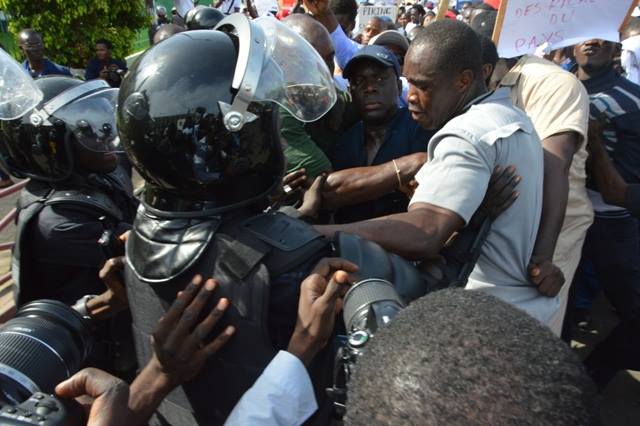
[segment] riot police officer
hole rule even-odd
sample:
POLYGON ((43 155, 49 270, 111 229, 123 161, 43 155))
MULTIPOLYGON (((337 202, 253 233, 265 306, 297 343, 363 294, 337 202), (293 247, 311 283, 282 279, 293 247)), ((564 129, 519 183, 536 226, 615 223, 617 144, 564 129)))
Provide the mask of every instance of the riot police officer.
POLYGON ((321 257, 329 255, 329 242, 307 224, 278 213, 262 213, 268 205, 268 195, 279 186, 285 168, 279 135, 277 102, 301 120, 312 121, 333 107, 336 97, 330 73, 319 55, 297 35, 274 19, 251 21, 239 13, 222 20, 217 31, 203 30, 177 34, 146 51, 123 82, 119 93, 117 117, 120 138, 133 164, 147 182, 127 245, 125 279, 130 304, 139 365, 144 365, 151 355, 150 332, 188 281, 197 273, 218 279, 217 297, 227 297, 232 303, 224 316, 236 327, 235 336, 220 356, 208 363, 198 377, 173 391, 160 406, 158 417, 174 425, 222 423, 244 391, 248 389, 279 348, 285 348, 295 325, 299 284, 321 257), (225 383, 223 390, 213 383, 225 383))
POLYGON ((71 305, 84 295, 102 293, 105 288, 97 273, 109 255, 98 242, 105 231, 111 232, 112 240, 130 227, 135 211, 130 179, 118 166, 115 109, 117 91, 99 79, 87 83, 68 77, 50 76, 34 80, 33 92, 41 93, 42 101, 17 118, 0 121, 0 159, 11 174, 19 178, 31 178, 20 194, 17 206, 17 226, 12 269, 18 305, 40 298, 56 299, 71 305))

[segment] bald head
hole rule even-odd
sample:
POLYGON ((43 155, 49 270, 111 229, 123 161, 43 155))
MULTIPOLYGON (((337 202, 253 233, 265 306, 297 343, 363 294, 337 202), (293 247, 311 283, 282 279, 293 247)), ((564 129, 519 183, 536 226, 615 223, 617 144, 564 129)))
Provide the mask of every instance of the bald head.
POLYGON ((25 29, 21 30, 18 36, 20 42, 27 41, 27 40, 36 38, 41 40, 39 33, 32 29, 28 28, 29 29, 25 29))
POLYGON ((22 29, 18 35, 20 49, 26 57, 30 64, 37 63, 43 60, 44 54, 44 47, 42 39, 39 33, 32 29, 22 29))
POLYGON ((377 16, 373 16, 367 23, 363 29, 361 42, 365 45, 369 44, 369 40, 387 29, 387 23, 377 16))
POLYGON ((160 27, 155 34, 153 38, 153 44, 155 45, 177 33, 184 31, 186 30, 182 27, 174 24, 165 24, 160 27))
POLYGON ((309 15, 301 14, 292 14, 282 21, 282 22, 310 43, 323 59, 332 75, 334 71, 334 60, 335 50, 329 33, 323 25, 309 15))

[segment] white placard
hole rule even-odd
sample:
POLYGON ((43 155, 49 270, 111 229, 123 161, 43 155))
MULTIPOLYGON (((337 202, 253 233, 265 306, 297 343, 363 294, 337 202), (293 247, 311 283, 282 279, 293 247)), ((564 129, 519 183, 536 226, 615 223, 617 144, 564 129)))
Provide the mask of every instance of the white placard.
POLYGON ((547 42, 551 50, 576 44, 589 39, 596 38, 618 42, 619 38, 618 30, 631 6, 637 0, 502 0, 507 2, 503 22, 498 41, 498 50, 500 57, 509 58, 535 52, 537 47, 547 42))
POLYGON ((358 14, 356 20, 356 27, 354 33, 360 33, 364 28, 368 22, 372 17, 377 16, 381 17, 386 16, 390 18, 394 24, 396 19, 397 13, 397 6, 375 6, 359 6, 358 10, 358 14))

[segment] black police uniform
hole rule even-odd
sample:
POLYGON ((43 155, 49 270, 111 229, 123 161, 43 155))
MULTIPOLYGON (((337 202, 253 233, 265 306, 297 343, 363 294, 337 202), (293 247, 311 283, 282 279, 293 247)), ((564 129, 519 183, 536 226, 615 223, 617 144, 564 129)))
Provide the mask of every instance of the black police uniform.
MULTIPOLYGON (((71 305, 85 295, 102 293, 106 289, 99 277, 99 270, 109 255, 109 248, 114 248, 116 237, 131 227, 137 203, 133 197, 130 177, 120 166, 110 173, 91 173, 76 166, 75 151, 100 159, 100 155, 114 151, 116 138, 114 110, 117 91, 101 80, 84 83, 68 77, 52 76, 38 79, 33 83, 43 94, 41 102, 15 119, 0 121, 0 158, 12 175, 31 180, 21 192, 17 203, 16 238, 13 251, 12 272, 15 288, 14 296, 18 305, 42 298, 55 299, 71 305), (106 231, 112 236, 102 247, 98 241, 106 231)), ((94 349, 90 362, 93 366, 107 369, 118 374, 135 370, 133 356, 126 357, 126 351, 117 356, 114 343, 127 340, 129 320, 125 312, 108 322, 97 324, 94 349)), ((20 107, 21 98, 17 98, 15 109, 20 107)))
POLYGON ((17 204, 16 237, 13 255, 13 273, 14 281, 19 289, 19 305, 38 299, 54 299, 71 305, 84 295, 102 293, 105 287, 99 277, 99 270, 109 256, 104 247, 97 242, 107 229, 115 238, 130 229, 135 213, 136 204, 132 194, 130 178, 123 170, 105 175, 93 174, 85 175, 75 174, 63 182, 55 184, 31 180, 21 192, 17 204))
POLYGON ((20 194, 17 205, 16 232, 12 270, 19 305, 40 298, 51 298, 71 304, 84 295, 101 293, 105 288, 98 275, 98 271, 106 259, 107 252, 97 243, 105 230, 111 230, 114 237, 127 230, 133 221, 136 205, 129 176, 120 167, 108 174, 89 173, 75 166, 74 143, 97 149, 107 149, 107 140, 115 138, 113 111, 116 91, 100 80, 88 83, 66 77, 52 76, 36 80, 35 84, 44 96, 40 104, 20 118, 1 122, 0 143, 0 157, 9 171, 20 178, 29 177, 30 181, 20 194))
POLYGON ((142 202, 126 246, 127 264, 125 276, 129 302, 132 307, 133 327, 139 364, 144 365, 152 355, 149 338, 159 319, 195 274, 216 278, 219 283, 215 296, 229 298, 231 305, 225 313, 224 322, 235 324, 236 334, 220 353, 210 359, 197 377, 172 392, 159 407, 157 415, 160 422, 178 425, 222 423, 240 397, 252 384, 278 350, 286 347, 295 325, 300 284, 320 258, 330 254, 329 242, 307 224, 279 213, 261 213, 267 205, 267 195, 280 183, 284 166, 278 131, 277 109, 270 103, 252 103, 249 108, 252 119, 238 132, 228 131, 222 120, 224 104, 231 105, 235 97, 230 84, 235 72, 237 52, 233 37, 219 31, 193 31, 175 35, 147 51, 130 71, 120 90, 117 115, 120 138, 133 164, 147 181, 142 202), (147 67, 158 67, 162 72, 150 75, 147 67))

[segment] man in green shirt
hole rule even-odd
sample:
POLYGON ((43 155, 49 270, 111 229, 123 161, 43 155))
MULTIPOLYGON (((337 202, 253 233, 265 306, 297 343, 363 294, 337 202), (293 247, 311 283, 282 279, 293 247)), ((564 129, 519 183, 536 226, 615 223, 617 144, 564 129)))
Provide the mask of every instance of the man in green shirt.
MULTIPOLYGON (((332 167, 327 154, 343 129, 347 128, 356 122, 355 112, 350 107, 350 97, 348 93, 336 88, 338 99, 333 108, 321 119, 312 123, 303 123, 281 108, 280 112, 281 122, 281 137, 285 140, 284 152, 287 162, 287 174, 304 168, 309 182, 321 173, 331 171, 332 167)), ((306 15, 295 14, 282 21, 311 44, 325 61, 332 75, 334 71, 334 48, 327 30, 314 19, 306 15)))

